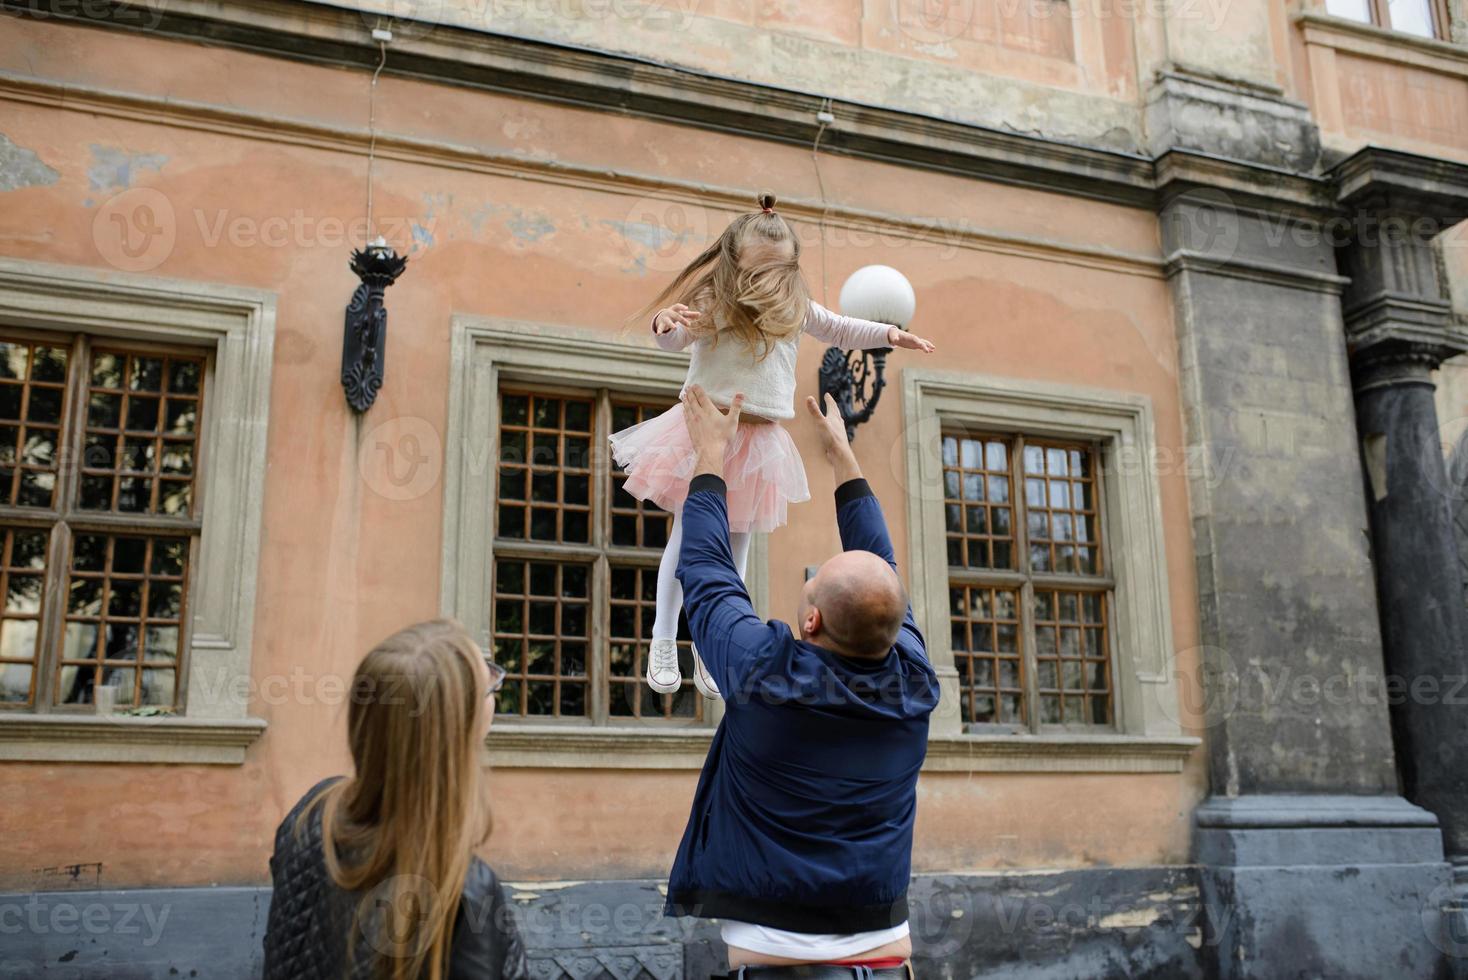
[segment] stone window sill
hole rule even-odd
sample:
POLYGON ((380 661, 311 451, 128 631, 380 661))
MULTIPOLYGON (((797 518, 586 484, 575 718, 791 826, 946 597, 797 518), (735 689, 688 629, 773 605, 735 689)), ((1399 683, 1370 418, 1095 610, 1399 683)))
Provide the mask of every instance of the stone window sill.
POLYGON ((1118 734, 1098 735, 1069 734, 1012 735, 964 734, 936 736, 930 739, 924 769, 931 772, 1148 773, 1180 772, 1187 758, 1202 742, 1194 737, 1161 737, 1118 734))
MULTIPOLYGON (((1119 773, 1178 772, 1201 741, 1195 737, 1056 735, 970 735, 940 736, 930 739, 925 770, 932 772, 1096 772, 1119 773)), ((697 727, 673 728, 602 727, 500 723, 493 728, 487 740, 492 765, 499 768, 559 768, 693 770, 702 768, 714 729, 697 727)))
POLYGON ((497 768, 559 768, 693 770, 701 769, 715 729, 709 727, 595 727, 588 725, 543 725, 506 722, 497 722, 486 739, 491 765, 497 768))
POLYGON ((244 760, 247 748, 263 733, 266 723, 261 719, 198 719, 183 717, 148 717, 53 714, 45 715, 0 714, 0 760, 93 763, 155 763, 240 765, 244 760))

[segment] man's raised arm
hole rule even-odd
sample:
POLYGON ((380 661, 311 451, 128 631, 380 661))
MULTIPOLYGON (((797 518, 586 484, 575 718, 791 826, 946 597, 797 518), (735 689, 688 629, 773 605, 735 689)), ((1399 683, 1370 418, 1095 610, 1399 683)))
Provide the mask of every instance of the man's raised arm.
POLYGON ((827 394, 827 412, 823 415, 815 397, 806 397, 806 407, 816 422, 825 454, 832 467, 836 485, 837 520, 844 551, 862 550, 874 553, 896 568, 895 555, 880 506, 863 476, 846 436, 845 427, 834 399, 827 394))
MULTIPOLYGON (((836 484, 836 517, 844 551, 862 550, 874 553, 896 569, 895 555, 881 506, 862 474, 846 435, 845 425, 835 400, 828 394, 825 415, 814 397, 807 397, 805 405, 817 424, 825 454, 832 466, 836 484)), ((899 647, 906 645, 925 657, 924 643, 909 604, 902 629, 907 638, 899 637, 899 647)))
POLYGON ((758 619, 732 557, 722 470, 725 448, 737 425, 742 396, 737 396, 728 414, 720 411, 700 388, 693 385, 685 398, 684 417, 699 457, 682 512, 682 543, 676 574, 684 589, 684 607, 694 642, 705 665, 721 691, 728 696, 739 690, 744 675, 742 660, 749 650, 759 649, 769 628, 758 619))

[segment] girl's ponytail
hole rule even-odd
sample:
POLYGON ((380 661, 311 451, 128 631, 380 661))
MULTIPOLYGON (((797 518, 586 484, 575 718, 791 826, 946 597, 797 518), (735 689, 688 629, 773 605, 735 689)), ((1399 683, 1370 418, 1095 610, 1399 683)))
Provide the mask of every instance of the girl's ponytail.
POLYGON ((776 196, 772 193, 766 191, 760 193, 757 200, 762 212, 767 213, 774 213, 776 201, 776 196))

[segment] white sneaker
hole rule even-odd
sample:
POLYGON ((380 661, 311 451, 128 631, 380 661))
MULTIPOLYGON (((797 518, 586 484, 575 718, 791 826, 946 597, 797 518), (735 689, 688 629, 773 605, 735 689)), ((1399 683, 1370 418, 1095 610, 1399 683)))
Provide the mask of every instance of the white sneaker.
POLYGON ((696 645, 693 649, 694 665, 694 685, 706 699, 719 699, 721 695, 715 681, 707 670, 698 654, 696 645))
POLYGON ((677 643, 675 639, 653 639, 650 646, 646 674, 646 680, 650 688, 659 693, 674 693, 681 687, 682 679, 678 661, 677 643))

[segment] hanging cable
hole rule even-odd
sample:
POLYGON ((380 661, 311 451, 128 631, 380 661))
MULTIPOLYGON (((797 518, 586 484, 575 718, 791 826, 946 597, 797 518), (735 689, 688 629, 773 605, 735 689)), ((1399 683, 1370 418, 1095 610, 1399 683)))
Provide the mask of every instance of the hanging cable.
POLYGON ((820 238, 821 268, 821 298, 824 305, 830 306, 827 275, 827 230, 826 225, 827 203, 823 180, 820 169, 819 156, 819 147, 821 139, 827 126, 834 121, 831 98, 827 97, 823 101, 821 108, 817 113, 819 126, 812 145, 812 160, 819 191, 821 207, 818 223, 820 238))
POLYGON ((373 240, 374 223, 373 218, 373 181, 375 158, 376 129, 375 122, 375 98, 378 79, 385 65, 387 42, 381 35, 392 36, 381 25, 379 20, 379 26, 373 30, 373 36, 379 39, 380 61, 372 77, 369 89, 369 149, 367 167, 366 208, 367 230, 367 241, 373 240))

